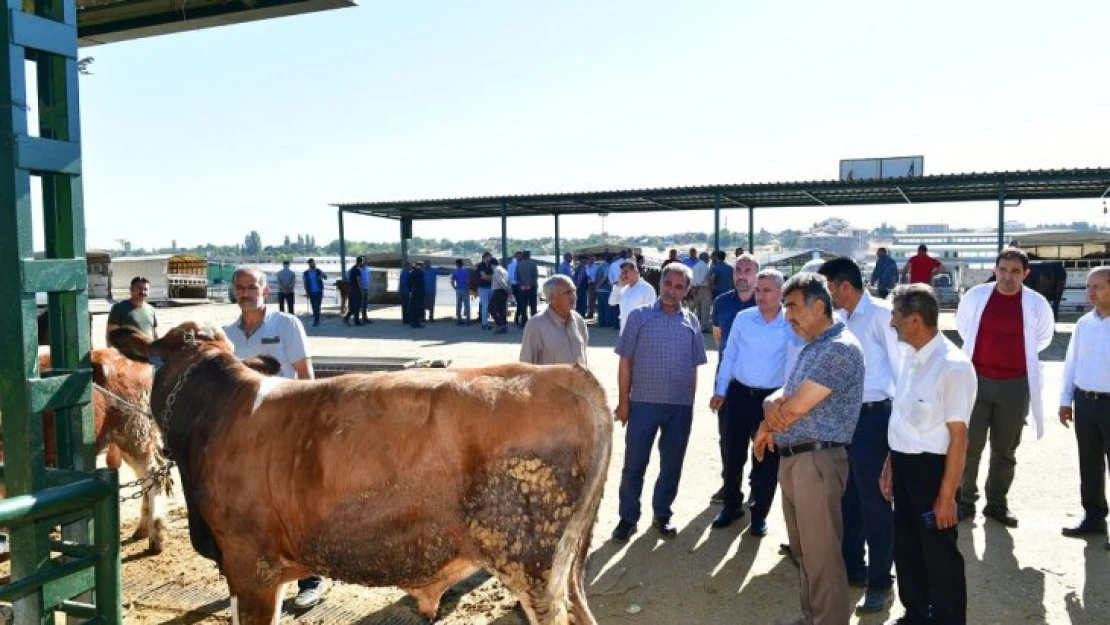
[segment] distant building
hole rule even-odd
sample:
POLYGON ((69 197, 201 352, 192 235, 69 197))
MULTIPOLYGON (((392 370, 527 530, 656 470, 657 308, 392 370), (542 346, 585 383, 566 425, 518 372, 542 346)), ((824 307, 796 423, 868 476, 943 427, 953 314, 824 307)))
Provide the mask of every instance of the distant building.
POLYGON ((949 224, 940 223, 938 224, 916 224, 908 225, 906 231, 907 234, 930 234, 945 233, 949 232, 949 224))
POLYGON ((852 228, 847 220, 840 218, 829 218, 815 226, 813 230, 799 237, 795 247, 824 250, 834 255, 856 258, 867 252, 870 234, 868 229, 852 228))

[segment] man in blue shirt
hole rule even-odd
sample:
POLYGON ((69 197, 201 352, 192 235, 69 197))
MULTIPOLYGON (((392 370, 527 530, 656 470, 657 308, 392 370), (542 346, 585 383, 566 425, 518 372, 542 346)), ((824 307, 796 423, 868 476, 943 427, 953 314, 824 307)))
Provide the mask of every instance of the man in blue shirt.
POLYGON ((689 255, 681 261, 687 267, 692 269, 694 265, 696 265, 699 259, 696 248, 692 247, 689 250, 689 255))
MULTIPOLYGON (((722 509, 711 525, 716 529, 724 528, 743 515, 743 496, 740 485, 750 441, 763 421, 763 400, 782 386, 787 372, 801 346, 801 342, 787 323, 781 305, 783 275, 775 270, 765 270, 758 275, 755 296, 757 308, 745 310, 737 315, 730 331, 730 340, 722 355, 710 408, 720 416, 724 413, 722 434, 724 453, 724 496, 722 509)), ((749 532, 756 537, 766 536, 767 530, 766 519, 775 495, 779 460, 776 453, 766 453, 761 461, 753 462, 750 477, 752 519, 749 532)))
POLYGON ((870 285, 876 288, 876 295, 880 298, 885 299, 889 293, 898 283, 899 275, 897 264, 889 255, 885 247, 881 247, 877 249, 877 257, 875 266, 870 277, 870 285))
POLYGON ((767 452, 777 450, 780 455, 779 483, 783 496, 783 509, 792 553, 800 566, 802 623, 848 623, 850 619, 846 567, 841 553, 842 535, 841 503, 848 477, 847 446, 852 440, 861 409, 864 384, 864 354, 858 341, 841 323, 833 321, 833 306, 826 279, 818 274, 801 271, 784 286, 784 306, 787 319, 797 334, 807 341, 782 389, 764 401, 765 419, 754 440, 756 460, 762 460, 767 452))
POLYGON ((314 327, 319 326, 324 283, 327 278, 326 274, 316 267, 315 259, 311 258, 308 261, 308 269, 303 272, 303 284, 312 310, 314 327))
POLYGON ((558 266, 557 272, 568 277, 572 277, 572 271, 571 266, 572 254, 568 252, 563 254, 563 261, 558 266))
POLYGON ((455 261, 456 268, 451 274, 450 279, 452 287, 455 291, 456 297, 456 325, 470 325, 470 293, 469 289, 470 273, 469 269, 464 267, 462 258, 455 261))
POLYGON ((714 300, 721 295, 727 292, 733 288, 733 278, 732 280, 733 267, 726 262, 726 253, 723 251, 717 251, 714 256, 714 260, 710 268, 710 279, 711 295, 714 300))
POLYGON ((434 316, 438 274, 435 268, 432 266, 430 261, 425 262, 423 275, 424 277, 424 300, 423 305, 427 315, 427 321, 430 322, 434 321, 434 316))
POLYGON ((625 542, 635 530, 640 514, 640 500, 646 472, 655 438, 659 435, 660 468, 653 495, 654 526, 663 538, 673 538, 678 532, 671 523, 671 506, 676 496, 691 428, 698 367, 707 362, 703 338, 697 318, 680 305, 689 289, 692 275, 689 269, 680 263, 672 263, 662 271, 659 297, 655 304, 638 308, 629 313, 626 324, 614 351, 620 356, 618 403, 615 416, 626 428, 626 448, 619 492, 619 522, 612 535, 614 541, 625 542))
POLYGON ((409 311, 410 301, 410 279, 412 272, 412 262, 406 262, 400 273, 398 284, 398 292, 401 300, 402 320, 403 324, 409 324, 410 310, 409 311))

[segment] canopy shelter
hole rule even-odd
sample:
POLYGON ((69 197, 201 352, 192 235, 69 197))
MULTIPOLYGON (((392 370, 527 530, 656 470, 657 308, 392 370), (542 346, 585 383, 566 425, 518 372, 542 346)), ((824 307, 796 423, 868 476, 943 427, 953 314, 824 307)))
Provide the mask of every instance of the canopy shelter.
POLYGON ((957 174, 867 180, 783 182, 572 193, 476 197, 470 198, 333 204, 338 210, 341 251, 341 264, 345 264, 344 216, 348 213, 398 220, 401 227, 402 255, 407 255, 407 240, 411 237, 413 221, 500 217, 502 226, 501 254, 507 258, 507 219, 511 216, 554 216, 556 251, 559 256, 559 217, 566 215, 714 210, 714 248, 719 250, 720 212, 722 208, 743 208, 748 210, 749 249, 754 247, 754 217, 756 209, 826 206, 913 204, 945 202, 991 201, 998 202, 998 248, 1003 247, 1005 210, 1028 199, 1098 199, 1110 196, 1110 168, 1079 169, 957 174))

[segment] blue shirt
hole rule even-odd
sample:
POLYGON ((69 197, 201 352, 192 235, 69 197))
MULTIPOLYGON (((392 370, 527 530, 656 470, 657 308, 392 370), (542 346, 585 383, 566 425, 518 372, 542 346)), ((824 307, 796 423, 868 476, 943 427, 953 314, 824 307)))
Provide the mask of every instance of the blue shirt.
POLYGON ((784 389, 787 396, 793 395, 804 380, 810 380, 831 390, 831 394, 783 432, 774 434, 776 446, 789 446, 808 441, 851 442, 862 405, 864 378, 864 355, 858 340, 846 329, 844 324, 837 322, 818 337, 804 346, 793 369, 789 375, 784 389))
POLYGON ((451 275, 451 277, 454 281, 456 285, 456 290, 469 291, 469 283, 470 271, 465 267, 458 267, 451 275))
POLYGON ((721 329, 721 341, 717 351, 722 354, 726 348, 732 325, 737 314, 742 311, 751 308, 756 304, 754 294, 746 302, 740 299, 738 292, 734 289, 719 296, 715 299, 712 308, 711 319, 712 325, 721 329))
POLYGON ((311 293, 318 293, 322 292, 322 285, 318 275, 319 269, 308 269, 303 274, 303 278, 306 292, 311 293))
POLYGON ((398 289, 400 293, 409 293, 409 284, 410 280, 411 272, 407 267, 401 271, 399 278, 399 284, 398 289))
POLYGON ((425 293, 434 293, 436 289, 436 284, 438 276, 436 270, 430 266, 424 269, 424 275, 425 293))
POLYGON ((616 354, 632 360, 631 391, 630 401, 688 406, 693 406, 697 367, 707 362, 704 341, 697 317, 683 307, 674 313, 665 313, 657 300, 653 305, 637 308, 629 314, 615 349, 616 354))
POLYGON ((570 263, 566 262, 561 262, 558 267, 558 273, 569 277, 572 275, 570 263))
POLYGON ((898 282, 899 277, 897 264, 889 255, 878 258, 870 278, 870 282, 881 288, 889 290, 894 288, 898 282))
POLYGON ((684 265, 692 269, 697 263, 699 259, 695 258, 685 257, 681 261, 684 265))
POLYGON ((749 387, 764 389, 777 389, 784 384, 786 371, 791 369, 803 344, 801 338, 797 336, 787 321, 781 308, 771 322, 766 321, 758 308, 750 308, 736 315, 727 349, 723 351, 715 385, 715 394, 724 396, 731 381, 735 380, 749 387))
POLYGON ((368 290, 370 283, 370 271, 369 267, 364 265, 361 269, 361 273, 362 287, 363 290, 368 290))
POLYGON ((713 296, 717 297, 733 289, 733 267, 724 262, 714 263, 709 269, 714 277, 714 285, 713 296))

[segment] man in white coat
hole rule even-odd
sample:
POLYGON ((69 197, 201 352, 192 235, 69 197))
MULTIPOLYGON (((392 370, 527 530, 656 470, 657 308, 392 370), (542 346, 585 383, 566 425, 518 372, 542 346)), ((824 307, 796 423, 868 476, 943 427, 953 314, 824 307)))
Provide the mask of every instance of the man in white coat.
POLYGON ((972 361, 977 375, 978 390, 969 425, 969 444, 960 489, 959 515, 961 520, 974 518, 979 493, 977 483, 980 458, 989 434, 991 456, 985 488, 986 504, 982 513, 1009 527, 1017 527, 1018 520, 1007 507, 1007 496, 1014 477, 1016 461, 1015 455, 1027 417, 1031 412, 1037 438, 1043 435, 1042 379, 1038 353, 1050 345, 1054 332, 1054 319, 1051 307, 1045 298, 1021 283, 1029 272, 1029 259, 1021 249, 1010 248, 998 253, 995 270, 995 282, 972 287, 962 298, 957 310, 957 329, 963 340, 963 350, 972 361))

